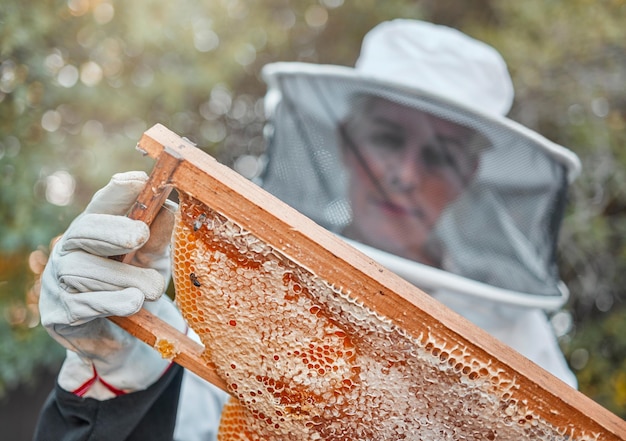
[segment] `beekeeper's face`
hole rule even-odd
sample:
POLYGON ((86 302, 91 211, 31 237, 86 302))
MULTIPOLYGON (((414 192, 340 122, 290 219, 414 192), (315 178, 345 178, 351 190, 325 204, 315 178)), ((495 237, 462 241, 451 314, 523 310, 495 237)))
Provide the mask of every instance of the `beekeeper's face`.
POLYGON ((353 212, 353 221, 344 233, 349 237, 397 255, 437 266, 439 258, 429 245, 429 234, 446 206, 458 196, 470 181, 478 165, 478 159, 469 146, 476 134, 472 130, 408 107, 379 98, 369 97, 341 128, 344 161, 349 170, 349 196, 353 212))

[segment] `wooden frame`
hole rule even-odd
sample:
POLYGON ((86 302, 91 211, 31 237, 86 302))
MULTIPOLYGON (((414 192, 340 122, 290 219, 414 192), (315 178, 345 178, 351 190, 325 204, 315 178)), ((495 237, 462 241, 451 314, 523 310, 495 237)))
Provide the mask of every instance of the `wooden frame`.
MULTIPOLYGON (((390 320, 415 338, 426 325, 434 332, 471 350, 475 356, 488 362, 515 378, 519 388, 516 393, 518 400, 526 400, 535 414, 574 439, 581 433, 592 434, 599 440, 626 440, 626 422, 540 368, 415 287, 376 263, 279 200, 161 125, 156 125, 145 132, 138 144, 138 149, 157 160, 149 182, 129 216, 150 222, 173 187, 183 191, 245 228, 262 240, 287 253, 292 260, 330 282, 337 281, 360 302, 390 320)), ((134 316, 110 318, 116 323, 151 346, 164 342, 173 343, 176 348, 173 360, 226 391, 225 383, 216 373, 214 367, 206 365, 201 357, 204 348, 144 311, 134 316)))

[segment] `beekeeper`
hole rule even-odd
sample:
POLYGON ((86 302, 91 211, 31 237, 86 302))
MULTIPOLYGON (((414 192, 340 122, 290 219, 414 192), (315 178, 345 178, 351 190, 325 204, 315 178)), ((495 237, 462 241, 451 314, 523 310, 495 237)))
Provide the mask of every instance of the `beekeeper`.
MULTIPOLYGON (((451 28, 418 21, 399 19, 379 24, 366 35, 355 68, 290 62, 267 65, 262 71, 269 88, 266 97, 268 160, 262 179, 263 187, 436 298, 573 387, 577 383, 560 350, 546 314, 564 305, 569 293, 560 280, 555 259, 557 239, 568 186, 580 170, 575 154, 506 118, 513 100, 513 86, 504 61, 493 48, 451 28)), ((144 306, 184 332, 187 328, 174 304, 163 294, 170 277, 169 240, 173 224, 173 207, 163 207, 152 228, 124 216, 147 180, 142 171, 116 174, 72 224, 54 248, 42 279, 40 307, 43 326, 68 350, 56 387, 45 404, 38 424, 36 439, 138 439, 215 440, 221 408, 228 395, 162 358, 156 351, 117 328, 103 317, 131 315, 144 306), (138 249, 131 266, 106 258, 138 249)))

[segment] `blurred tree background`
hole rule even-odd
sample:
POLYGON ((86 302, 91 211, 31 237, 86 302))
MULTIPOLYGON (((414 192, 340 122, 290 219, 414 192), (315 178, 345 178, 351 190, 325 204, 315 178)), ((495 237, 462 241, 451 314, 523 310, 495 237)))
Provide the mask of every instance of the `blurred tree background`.
POLYGON ((626 293, 626 248, 626 133, 626 2, 622 0, 527 0, 523 2, 488 0, 391 0, 383 3, 372 0, 264 0, 166 1, 73 0, 3 0, 0 13, 0 397, 24 383, 36 384, 41 368, 57 369, 63 353, 39 326, 34 285, 44 263, 49 244, 85 206, 93 192, 105 184, 114 172, 151 168, 151 163, 132 149, 144 130, 158 122, 185 136, 250 179, 258 174, 264 149, 262 137, 264 85, 259 78, 259 70, 266 62, 294 60, 349 65, 355 62, 363 35, 379 21, 396 17, 419 18, 456 27, 495 46, 506 58, 518 93, 511 117, 575 151, 583 162, 583 173, 571 190, 569 209, 563 226, 560 253, 562 276, 571 290, 571 301, 551 318, 583 392, 621 416, 626 418, 626 293))

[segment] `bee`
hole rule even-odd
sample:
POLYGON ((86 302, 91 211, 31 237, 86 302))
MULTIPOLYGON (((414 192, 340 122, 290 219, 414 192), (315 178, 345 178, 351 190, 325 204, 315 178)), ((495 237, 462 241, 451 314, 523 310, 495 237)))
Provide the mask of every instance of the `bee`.
POLYGON ((197 277, 195 274, 196 273, 191 272, 189 277, 194 286, 198 287, 202 286, 197 277))
POLYGON ((201 228, 202 225, 206 219, 206 214, 202 213, 195 220, 193 224, 193 230, 196 231, 201 228))

